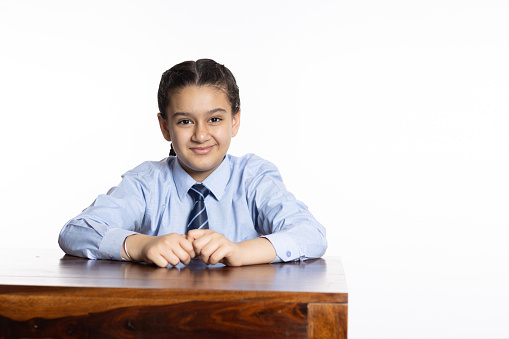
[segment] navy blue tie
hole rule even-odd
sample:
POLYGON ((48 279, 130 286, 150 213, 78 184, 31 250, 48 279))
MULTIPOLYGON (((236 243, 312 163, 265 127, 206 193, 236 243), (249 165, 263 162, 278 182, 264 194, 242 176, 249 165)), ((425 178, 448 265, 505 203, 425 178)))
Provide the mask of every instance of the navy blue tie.
POLYGON ((194 200, 194 205, 190 213, 187 226, 187 231, 195 229, 209 229, 207 212, 205 206, 204 200, 206 196, 210 193, 209 189, 202 184, 195 184, 190 188, 188 192, 194 200))

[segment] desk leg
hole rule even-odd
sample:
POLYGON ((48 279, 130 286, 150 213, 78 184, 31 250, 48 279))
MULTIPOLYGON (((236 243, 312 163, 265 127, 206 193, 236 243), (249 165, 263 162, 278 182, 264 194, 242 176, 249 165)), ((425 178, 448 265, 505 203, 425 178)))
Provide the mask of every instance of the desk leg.
POLYGON ((347 337, 348 304, 320 303, 310 303, 308 306, 308 338, 337 338, 346 339, 347 337))

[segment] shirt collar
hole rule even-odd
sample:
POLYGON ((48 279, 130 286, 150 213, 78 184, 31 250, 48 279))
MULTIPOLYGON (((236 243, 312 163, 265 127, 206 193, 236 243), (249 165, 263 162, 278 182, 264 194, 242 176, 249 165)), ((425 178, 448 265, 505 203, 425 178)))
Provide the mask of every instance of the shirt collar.
MULTIPOLYGON (((226 155, 220 166, 205 179, 203 183, 211 192, 217 200, 221 200, 226 188, 226 186, 229 181, 231 173, 229 156, 226 155)), ((177 158, 169 165, 172 169, 174 182, 180 200, 183 201, 186 197, 190 188, 197 183, 181 166, 177 158)))

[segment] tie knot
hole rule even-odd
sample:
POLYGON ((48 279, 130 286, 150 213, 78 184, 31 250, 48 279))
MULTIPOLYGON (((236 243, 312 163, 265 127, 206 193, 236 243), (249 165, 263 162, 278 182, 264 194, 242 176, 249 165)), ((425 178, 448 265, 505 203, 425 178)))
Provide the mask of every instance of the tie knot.
POLYGON ((194 201, 198 201, 199 200, 203 201, 208 194, 210 193, 209 189, 202 184, 195 184, 190 188, 188 192, 194 200, 194 201))

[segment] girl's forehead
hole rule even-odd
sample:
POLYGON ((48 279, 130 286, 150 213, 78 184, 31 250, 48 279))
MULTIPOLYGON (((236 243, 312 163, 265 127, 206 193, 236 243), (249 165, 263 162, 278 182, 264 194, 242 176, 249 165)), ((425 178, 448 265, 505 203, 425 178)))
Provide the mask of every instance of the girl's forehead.
POLYGON ((225 92, 221 87, 210 85, 190 85, 175 90, 171 95, 172 98, 176 97, 203 96, 215 96, 222 97, 224 96, 227 100, 227 96, 225 92))
POLYGON ((231 110, 230 104, 226 93, 217 87, 208 85, 198 86, 193 85, 184 87, 174 92, 171 96, 170 105, 169 107, 173 112, 182 111, 190 113, 204 111, 209 111, 212 109, 222 108, 228 112, 231 110))

